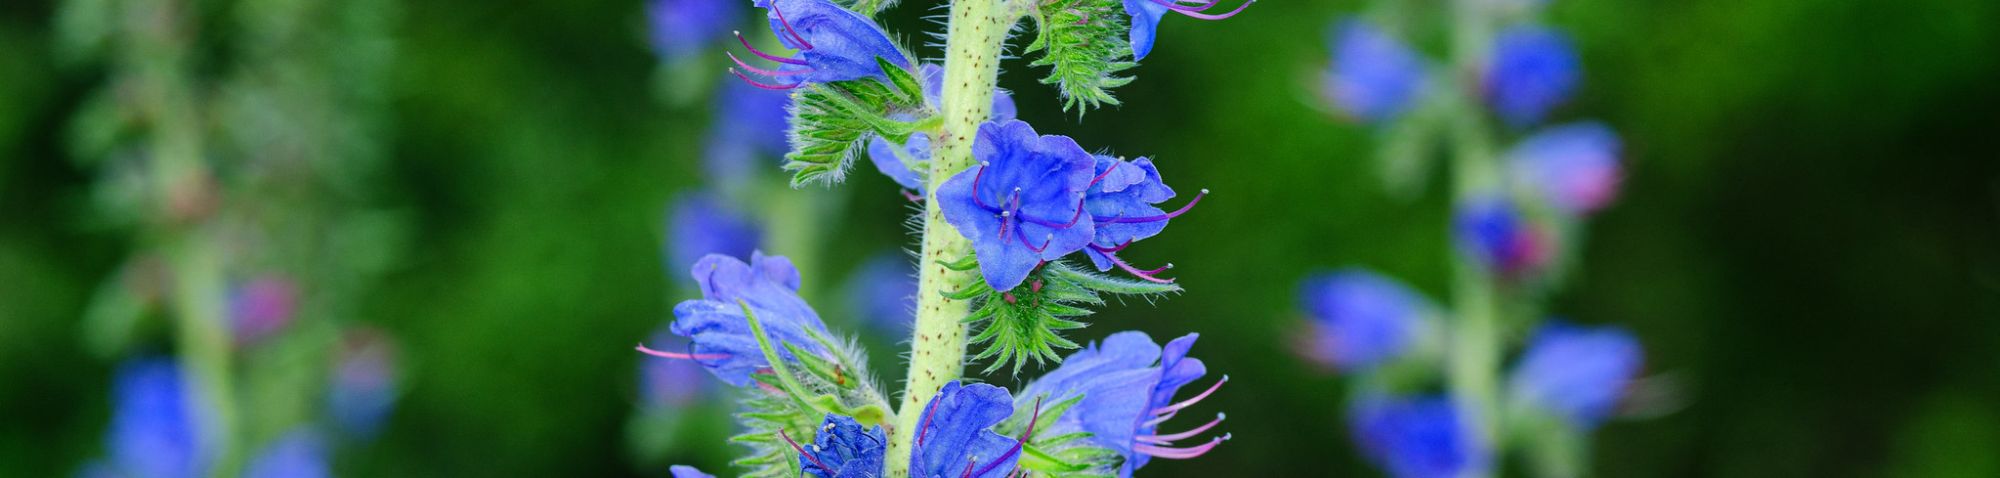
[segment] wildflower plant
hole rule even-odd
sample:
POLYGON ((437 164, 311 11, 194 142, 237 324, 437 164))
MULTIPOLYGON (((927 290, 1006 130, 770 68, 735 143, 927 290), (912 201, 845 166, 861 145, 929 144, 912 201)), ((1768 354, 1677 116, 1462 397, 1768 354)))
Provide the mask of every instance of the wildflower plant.
POLYGON ((1620 176, 1620 142, 1611 128, 1592 120, 1545 126, 1582 84, 1578 57, 1566 35, 1540 21, 1546 2, 1457 1, 1437 16, 1385 4, 1376 16, 1340 18, 1331 28, 1331 60, 1319 85, 1321 96, 1339 117, 1377 131, 1381 144, 1380 163, 1388 186, 1410 192, 1428 182, 1420 176, 1441 158, 1449 158, 1454 209, 1448 223, 1455 276, 1449 301, 1433 302, 1415 288, 1376 272, 1352 267, 1306 279, 1301 304, 1311 319, 1297 349, 1303 357, 1353 377, 1348 420, 1361 453, 1390 475, 1401 477, 1475 477, 1496 474, 1507 454, 1518 454, 1535 475, 1559 477, 1587 474, 1588 433, 1634 404, 1623 403, 1628 389, 1637 386, 1642 357, 1637 339, 1617 326, 1585 326, 1544 319, 1540 300, 1559 291, 1580 248, 1584 221, 1616 198, 1620 176), (1411 37, 1410 32, 1447 31, 1447 54, 1436 60, 1415 47, 1431 39, 1411 37), (1523 349, 1505 373, 1509 347, 1525 336, 1523 349), (1426 21, 1444 21, 1449 28, 1431 28, 1426 21))
MULTIPOLYGON (((1213 433, 1223 416, 1189 428, 1171 421, 1217 391, 1225 377, 1188 396, 1177 392, 1207 375, 1205 364, 1191 356, 1194 334, 1161 344, 1138 332, 1115 334, 1101 344, 1080 344, 1065 337, 1114 296, 1151 300, 1182 291, 1163 267, 1145 268, 1118 257, 1121 250, 1161 233, 1207 192, 1173 205, 1177 195, 1161 178, 1163 159, 1093 154, 1073 138, 1044 134, 1014 117, 1015 102, 995 85, 1008 41, 1018 34, 1030 37, 1022 51, 1058 89, 1065 109, 1078 112, 1117 101, 1110 91, 1133 80, 1130 71, 1154 48, 1158 23, 1172 15, 1216 21, 1243 12, 1249 1, 1226 11, 1213 0, 956 0, 944 18, 944 57, 927 63, 873 18, 889 1, 757 0, 769 27, 753 34, 738 33, 728 72, 750 87, 784 92, 789 102, 789 150, 782 165, 795 187, 839 184, 863 154, 923 209, 911 222, 920 237, 905 389, 895 396, 880 388, 855 342, 828 326, 802 292, 813 279, 777 245, 744 257, 713 253, 693 262, 687 271, 700 286, 700 297, 677 304, 671 330, 685 345, 643 344, 638 349, 654 359, 695 363, 741 392, 738 443, 748 451, 734 462, 749 476, 889 477, 1129 476, 1152 459, 1194 459, 1219 445, 1229 435, 1213 433), (968 362, 987 361, 985 373, 1053 366, 1043 377, 1014 392, 964 375, 968 362)), ((692 467, 674 466, 675 477, 711 476, 692 467)), ((699 228, 674 234, 707 234, 699 228)))

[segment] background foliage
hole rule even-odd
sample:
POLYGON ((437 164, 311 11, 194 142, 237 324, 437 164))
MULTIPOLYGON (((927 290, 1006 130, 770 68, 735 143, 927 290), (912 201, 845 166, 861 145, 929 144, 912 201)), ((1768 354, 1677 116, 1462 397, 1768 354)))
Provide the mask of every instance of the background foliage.
MULTIPOLYGON (((1597 473, 1612 476, 2000 476, 2000 270, 2000 80, 2000 4, 1982 0, 1656 1, 1555 1, 1553 21, 1575 34, 1587 69, 1585 94, 1567 110, 1604 119, 1627 138, 1629 165, 1624 198, 1594 221, 1578 284, 1559 298, 1555 309, 1580 321, 1628 324, 1647 344, 1647 370, 1679 381, 1688 406, 1659 420, 1614 423, 1600 432, 1597 473)), ((438 0, 404 4, 391 80, 391 158, 383 187, 415 223, 404 260, 359 308, 405 343, 408 390, 383 439, 341 465, 359 476, 664 474, 632 464, 621 443, 635 397, 633 343, 667 319, 678 294, 658 255, 664 202, 695 180, 707 108, 655 101, 656 58, 646 49, 639 1, 497 2, 438 0)), ((1163 162, 1179 183, 1217 193, 1131 260, 1175 263, 1186 292, 1158 306, 1109 307, 1085 336, 1133 327, 1159 335, 1203 331, 1197 354, 1234 380, 1213 402, 1230 413, 1234 440, 1199 462, 1154 464, 1153 477, 1253 471, 1298 476, 1373 474, 1349 452, 1337 380, 1279 352, 1296 324, 1295 283, 1316 268, 1371 265, 1441 297, 1448 279, 1443 188, 1413 199, 1386 195, 1369 161, 1373 134, 1317 110, 1308 85, 1326 59, 1325 32, 1346 2, 1268 0, 1229 22, 1167 21, 1160 46, 1119 93, 1122 103, 1078 121, 1024 63, 1001 77, 1038 129, 1163 162)), ((50 1, 0 4, 0 411, 0 476, 62 476, 100 448, 110 365, 85 353, 77 324, 92 287, 118 264, 126 239, 88 227, 88 170, 65 155, 64 132, 95 74, 59 68, 52 52, 50 1)), ((848 213, 830 224, 827 271, 803 271, 824 290, 870 253, 912 241, 899 224, 908 207, 883 177, 856 173, 848 213)), ((930 6, 912 2, 889 11, 891 30, 917 39, 930 6)))

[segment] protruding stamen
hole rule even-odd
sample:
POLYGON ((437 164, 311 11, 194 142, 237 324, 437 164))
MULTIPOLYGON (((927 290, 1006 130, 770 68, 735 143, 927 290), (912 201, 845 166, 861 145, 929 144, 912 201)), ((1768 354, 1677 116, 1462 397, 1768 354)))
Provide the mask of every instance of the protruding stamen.
POLYGON ((757 67, 748 64, 732 54, 734 53, 724 52, 737 66, 749 71, 762 75, 774 78, 788 76, 792 76, 810 73, 814 70, 809 69, 788 71, 770 70, 757 67))
POLYGON ((1080 198, 1076 206, 1076 211, 1073 216, 1067 223, 1055 223, 1051 221, 1037 219, 1023 215, 1022 220, 1048 227, 1060 229, 1066 229, 1074 226, 1079 222, 1084 210, 1085 200, 1080 198))
POLYGON ((1186 459, 1198 457, 1208 452, 1224 441, 1230 440, 1230 435, 1225 435, 1213 439, 1201 445, 1185 448, 1173 448, 1141 443, 1133 446, 1133 451, 1155 457, 1169 459, 1186 459))
POLYGON ((1242 12, 1250 5, 1255 3, 1255 0, 1248 0, 1232 11, 1222 14, 1209 14, 1193 11, 1179 10, 1179 13, 1189 17, 1204 20, 1223 20, 1234 16, 1242 12))
POLYGON ((1138 427, 1142 429, 1156 427, 1161 424, 1174 418, 1178 413, 1169 413, 1158 417, 1143 423, 1138 427))
MULTIPOLYGON (((802 456, 806 457, 812 463, 830 474, 837 474, 837 470, 833 470, 821 462, 812 454, 805 451, 801 446, 788 436, 788 435, 781 427, 779 434, 783 440, 802 456)), ((819 449, 816 444, 815 450, 819 449)))
POLYGON ((1226 419, 1226 414, 1218 413, 1215 419, 1193 429, 1183 432, 1171 434, 1144 436, 1135 438, 1135 440, 1161 445, 1169 445, 1174 441, 1185 439, 1202 433, 1214 427, 1226 419))
POLYGON ((1106 178, 1112 172, 1116 170, 1119 165, 1123 163, 1123 161, 1114 161, 1105 171, 1099 174, 1091 180, 1088 186, 1094 186, 1106 178))
POLYGON ((999 232, 998 239, 1003 241, 1007 238, 1012 217, 1012 211, 1001 211, 999 215, 1001 219, 1001 224, 999 232))
POLYGON ((1039 416, 1039 408, 1041 404, 1041 397, 1037 397, 1036 403, 1033 409, 1030 422, 1025 431, 1017 441, 1016 445, 1007 452, 1001 455, 987 464, 987 466, 979 470, 976 474, 982 476, 991 471, 999 464, 1014 456, 1020 452, 1027 441, 1033 435, 1035 426, 1039 416))
POLYGON ((1134 241, 1130 240, 1113 247, 1098 246, 1094 243, 1090 244, 1090 247, 1097 252, 1108 254, 1119 252, 1130 246, 1134 241))
POLYGON ((815 48, 811 43, 807 41, 795 31, 778 8, 776 0, 768 3, 770 9, 779 19, 783 30, 796 41, 803 46, 802 50, 811 50, 815 48))
POLYGON ((1039 247, 1033 245, 1023 236, 1016 234, 1017 238, 1021 241, 1023 245, 1028 247, 1032 251, 1039 254, 1046 250, 1052 243, 1055 235, 1051 233, 1046 236, 1044 244, 1039 247))
POLYGON ((755 87, 768 90, 791 90, 799 87, 801 85, 796 83, 787 85, 762 83, 751 78, 734 68, 729 68, 729 72, 745 82, 755 87))
POLYGON ((964 471, 961 475, 961 478, 969 478, 973 476, 973 469, 977 462, 977 457, 975 456, 969 458, 968 463, 964 471))
POLYGON ((1176 210, 1171 212, 1159 215, 1138 217, 1126 217, 1096 218, 1097 221, 1111 223, 1143 223, 1161 221, 1175 218, 1187 212, 1204 198, 1209 193, 1209 189, 1202 189, 1196 197, 1188 203, 1176 210))
POLYGON ((1155 277, 1157 273, 1171 268, 1171 263, 1166 267, 1150 271, 1138 269, 1114 254, 1100 250, 1101 253, 1115 265, 1121 269, 1143 280, 1158 283, 1171 283, 1174 279, 1155 277))
POLYGON ((765 60, 781 63, 804 66, 808 65, 807 61, 782 57, 770 54, 762 51, 753 46, 741 35, 740 31, 733 31, 741 44, 753 54, 765 60))
POLYGON ((661 351, 649 348, 641 344, 636 347, 636 350, 649 355, 673 359, 694 360, 708 360, 730 358, 731 354, 708 354, 678 353, 661 351))
POLYGON ((919 434, 914 441, 914 446, 921 446, 928 433, 928 425, 936 413, 937 405, 936 400, 933 400, 931 404, 927 408, 925 415, 918 425, 919 429, 919 434))
POLYGON ((990 162, 981 161, 979 168, 975 173, 972 188, 972 196, 975 204, 988 211, 993 211, 997 209, 984 203, 981 195, 978 191, 983 178, 984 171, 990 166, 990 162))
POLYGON ((1206 390, 1196 396, 1174 404, 1154 410, 1152 413, 1156 415, 1164 413, 1171 413, 1199 402, 1206 398, 1218 389, 1222 385, 1228 382, 1229 377, 1225 374, 1222 378, 1213 384, 1206 390))

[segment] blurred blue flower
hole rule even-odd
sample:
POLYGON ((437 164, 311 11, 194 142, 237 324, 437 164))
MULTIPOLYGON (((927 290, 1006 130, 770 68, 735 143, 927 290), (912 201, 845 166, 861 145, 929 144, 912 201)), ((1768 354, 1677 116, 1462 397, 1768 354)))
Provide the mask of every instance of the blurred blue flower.
POLYGON ((1088 245, 1094 235, 1093 222, 1085 219, 1082 202, 1093 176, 1094 158, 1067 136, 1039 136, 1026 122, 1012 120, 982 124, 974 143, 973 156, 981 163, 948 179, 935 194, 946 220, 971 241, 986 281, 994 290, 1009 290, 1019 285, 1041 262, 1059 259, 1088 245))
POLYGON ((326 445, 318 434, 309 429, 297 429, 282 435, 249 460, 241 476, 248 478, 327 478, 333 476, 326 445))
POLYGON ((375 436, 393 411, 399 393, 394 344, 381 331, 365 328, 349 330, 343 341, 327 393, 327 410, 337 428, 351 436, 367 439, 375 436))
MULTIPOLYGON (((684 360, 645 360, 640 365, 640 392, 643 406, 660 409, 675 409, 687 407, 702 397, 711 387, 700 365, 684 360)), ((665 327, 651 335, 649 342, 661 350, 674 351, 689 350, 691 342, 687 339, 673 334, 665 327)))
POLYGON ((739 22, 742 16, 742 9, 737 0, 650 0, 646 6, 652 47, 669 62, 677 62, 698 54, 713 42, 723 39, 726 32, 739 22))
POLYGON ((113 407, 106 445, 108 457, 87 467, 82 474, 88 476, 118 476, 170 478, 207 477, 212 451, 204 433, 206 413, 199 409, 199 401, 185 382, 180 367, 169 358, 159 357, 130 358, 120 366, 112 383, 113 407))
POLYGON ((696 361, 725 382, 738 387, 751 384, 750 374, 771 367, 751 330, 744 309, 746 305, 755 314, 777 354, 789 362, 797 359, 782 344, 792 345, 807 353, 824 356, 829 353, 818 338, 828 333, 818 315, 797 293, 800 283, 799 273, 787 258, 754 252, 749 263, 725 255, 708 255, 697 262, 690 272, 700 286, 704 298, 682 302, 673 309, 677 319, 671 326, 672 333, 692 339, 693 344, 687 353, 653 350, 641 346, 639 350, 655 356, 696 361))
MULTIPOLYGON (((929 160, 931 152, 931 139, 927 133, 915 133, 910 136, 899 151, 895 144, 881 137, 874 138, 869 145, 869 155, 876 168, 904 188, 914 191, 919 195, 924 194, 923 174, 916 169, 929 160)), ((934 109, 942 107, 940 99, 942 87, 943 71, 941 67, 931 62, 918 66, 918 74, 923 82, 923 92, 927 102, 934 109)), ((1003 89, 996 88, 990 112, 991 121, 1015 120, 1017 111, 1010 93, 1003 89)), ((916 119, 907 114, 897 114, 890 119, 906 121, 916 119)))
POLYGON ((738 258, 748 257, 759 246, 762 234, 761 228, 728 203, 703 192, 685 193, 673 202, 670 215, 667 248, 668 266, 674 271, 690 270, 697 260, 713 253, 738 258))
POLYGON ((674 465, 669 468, 672 478, 716 478, 715 476, 703 472, 693 467, 684 465, 674 465))
POLYGON ((1620 140, 1612 130, 1598 122, 1581 122, 1552 127, 1523 140, 1509 153, 1510 166, 1516 178, 1536 189, 1549 204, 1566 213, 1581 214, 1601 209, 1617 196, 1621 173, 1619 164, 1620 140))
POLYGON ((779 159, 791 149, 788 143, 789 94, 764 90, 739 82, 728 82, 715 95, 713 108, 714 120, 708 135, 703 165, 711 183, 725 190, 733 190, 752 180, 759 169, 777 165, 779 159))
POLYGON ((1454 234, 1461 250, 1491 271, 1509 277, 1519 276, 1544 264, 1548 259, 1549 252, 1545 241, 1527 221, 1512 202, 1500 196, 1485 195, 1469 199, 1460 204, 1454 219, 1454 234))
POLYGON ((1169 213, 1153 205, 1175 197, 1176 193, 1164 184, 1157 169, 1149 159, 1143 157, 1130 161, 1099 154, 1095 157, 1094 176, 1085 197, 1084 208, 1092 217, 1094 232, 1092 243, 1084 250, 1099 271, 1109 271, 1114 265, 1142 279, 1157 282, 1171 282, 1154 275, 1166 269, 1140 270, 1115 255, 1132 243, 1158 234, 1165 228, 1169 220, 1187 212, 1207 194, 1206 189, 1178 210, 1169 213))
POLYGON ((852 308, 851 312, 862 323, 887 336, 907 338, 914 318, 917 289, 917 269, 909 257, 899 254, 880 254, 870 259, 858 268, 848 280, 847 295, 852 308))
POLYGON ((1129 37, 1134 61, 1143 60, 1153 47, 1160 22, 1168 11, 1174 11, 1189 17, 1206 20, 1219 20, 1233 17, 1256 1, 1247 0, 1235 9, 1224 14, 1214 14, 1202 13, 1218 4, 1216 0, 1123 0, 1124 9, 1130 17, 1130 25, 1129 37))
POLYGON ((1469 417, 1444 396, 1408 397, 1387 397, 1373 396, 1356 400, 1350 411, 1350 421, 1356 441, 1366 457, 1393 476, 1400 478, 1449 478, 1463 476, 1469 471, 1486 469, 1490 462, 1489 451, 1477 439, 1469 417))
POLYGON ((1218 425, 1225 417, 1221 414, 1205 424, 1178 433, 1158 433, 1159 426, 1185 408, 1205 399, 1228 380, 1226 376, 1198 395, 1175 404, 1174 397, 1180 388, 1206 375, 1205 364, 1186 355, 1199 334, 1188 334, 1161 347, 1143 332, 1127 331, 1108 336, 1101 345, 1092 344, 1066 358, 1058 368, 1049 372, 1024 389, 1022 397, 1037 397, 1054 404, 1081 395, 1082 399, 1049 426, 1058 433, 1089 432, 1092 441, 1125 457, 1119 475, 1126 478, 1153 458, 1185 459, 1201 456, 1229 438, 1225 434, 1198 445, 1175 449, 1172 442, 1196 436, 1218 425))
MULTIPOLYGON (((875 478, 883 472, 886 437, 881 427, 864 428, 853 418, 839 415, 827 414, 809 450, 794 443, 791 444, 799 454, 799 464, 803 473, 819 478, 875 478)), ((791 438, 785 435, 784 439, 790 442, 791 438)))
POLYGON ((291 280, 277 276, 266 276, 254 279, 237 286, 230 292, 229 303, 230 315, 234 340, 238 345, 257 343, 282 331, 290 324, 297 311, 299 293, 296 286, 291 280))
POLYGON ((1513 400, 1551 412, 1579 426, 1591 427, 1608 417, 1639 369, 1642 360, 1640 343, 1628 332, 1618 327, 1585 327, 1554 321, 1540 327, 1533 336, 1509 380, 1513 400))
POLYGON ((1305 355, 1321 364, 1349 371, 1371 368, 1404 355, 1417 341, 1425 321, 1436 310, 1430 302, 1401 282, 1364 269, 1348 268, 1311 277, 1304 282, 1301 291, 1302 303, 1313 319, 1313 331, 1304 347, 1305 355))
POLYGON ((1483 85, 1489 101, 1499 117, 1516 126, 1526 126, 1540 121, 1550 110, 1566 101, 1581 82, 1579 61, 1567 37, 1555 30, 1536 25, 1521 25, 1504 30, 1496 37, 1491 64, 1487 69, 1483 85))
POLYGON ((737 70, 730 70, 748 83, 767 89, 792 89, 807 83, 823 83, 874 77, 887 79, 876 59, 881 58, 898 67, 910 68, 910 60, 874 21, 827 0, 755 0, 755 7, 766 8, 770 28, 784 46, 799 52, 793 57, 783 57, 758 50, 744 40, 743 44, 754 55, 781 65, 775 70, 754 67, 736 58, 738 68, 772 79, 772 83, 760 82, 737 70))
POLYGON ((986 384, 961 385, 958 381, 945 384, 926 406, 914 441, 908 476, 920 477, 1002 478, 1011 475, 1015 470, 1021 448, 1020 441, 997 434, 990 429, 1012 415, 1012 398, 1006 389, 986 384))
POLYGON ((1425 86, 1425 61, 1415 51, 1376 25, 1356 18, 1348 18, 1337 23, 1331 36, 1333 61, 1323 80, 1321 93, 1346 115, 1363 122, 1382 123, 1395 119, 1413 106, 1425 86))

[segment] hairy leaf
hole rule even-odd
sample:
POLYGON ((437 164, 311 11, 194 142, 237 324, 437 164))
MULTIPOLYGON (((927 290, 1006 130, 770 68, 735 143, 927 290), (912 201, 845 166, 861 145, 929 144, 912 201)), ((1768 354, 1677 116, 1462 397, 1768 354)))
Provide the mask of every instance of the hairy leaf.
POLYGON ((1066 111, 1080 107, 1093 108, 1106 104, 1120 104, 1107 90, 1132 82, 1132 77, 1119 74, 1137 65, 1131 59, 1131 49, 1126 39, 1128 19, 1119 0, 1055 0, 1039 4, 1035 16, 1038 26, 1038 37, 1025 49, 1029 52, 1042 51, 1042 55, 1030 64, 1034 66, 1051 66, 1049 75, 1041 80, 1044 84, 1057 84, 1066 111))

